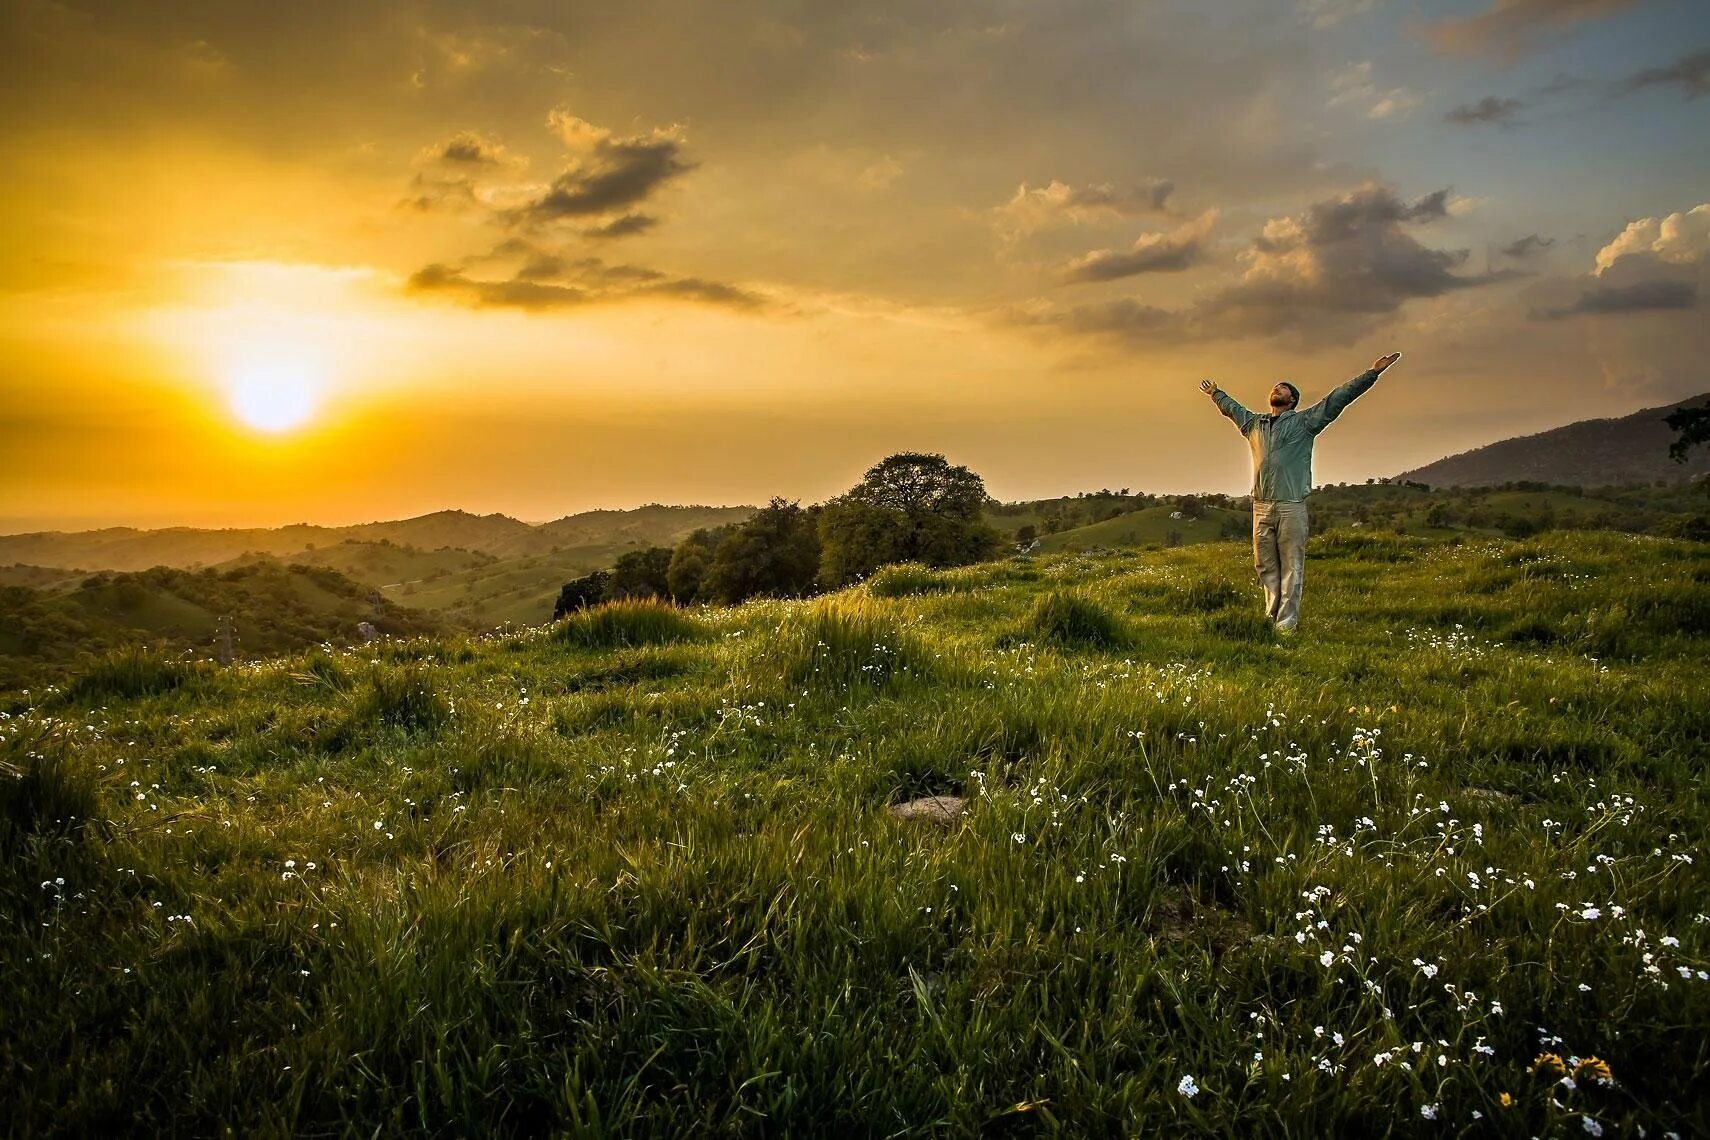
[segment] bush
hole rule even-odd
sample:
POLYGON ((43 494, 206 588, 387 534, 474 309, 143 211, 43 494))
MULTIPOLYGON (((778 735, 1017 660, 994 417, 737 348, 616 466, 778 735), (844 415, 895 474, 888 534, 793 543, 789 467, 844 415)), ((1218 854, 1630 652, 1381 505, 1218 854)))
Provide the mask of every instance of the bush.
POLYGON ((703 624, 670 604, 654 599, 627 599, 603 604, 571 613, 555 627, 553 637, 566 645, 588 648, 603 648, 700 640, 710 633, 703 624))
POLYGON ((1117 647, 1130 643, 1129 635, 1119 619, 1085 596, 1061 590, 1053 590, 1039 597, 1032 613, 1024 623, 1023 633, 1035 640, 1070 646, 1117 647))

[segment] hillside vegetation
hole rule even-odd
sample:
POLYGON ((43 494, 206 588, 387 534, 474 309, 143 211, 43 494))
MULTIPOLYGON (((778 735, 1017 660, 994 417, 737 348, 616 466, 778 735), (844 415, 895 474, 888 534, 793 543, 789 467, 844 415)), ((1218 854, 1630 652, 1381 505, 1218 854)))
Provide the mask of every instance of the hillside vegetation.
POLYGON ((265 561, 222 570, 186 571, 162 567, 138 573, 96 574, 50 589, 0 585, 0 691, 31 686, 61 677, 110 650, 149 648, 206 659, 217 653, 222 618, 231 618, 233 655, 245 658, 264 658, 329 642, 342 646, 359 640, 358 624, 367 621, 383 633, 403 636, 445 631, 446 625, 436 617, 381 601, 377 610, 371 590, 331 569, 265 561))
POLYGON ((1301 632, 1281 641, 1260 614, 1243 544, 1016 558, 945 571, 900 565, 825 598, 688 609, 625 600, 510 636, 414 638, 224 669, 130 657, 100 663, 59 689, 14 698, 0 719, 1 1070, 11 1128, 24 1134, 877 1135, 1067 1132, 1121 1135, 1704 1135, 1710 1128, 1710 896, 1703 773, 1710 751, 1710 545, 1596 532, 1462 541, 1343 531, 1312 540, 1301 632), (893 819, 891 804, 934 793, 966 800, 948 823, 893 819))

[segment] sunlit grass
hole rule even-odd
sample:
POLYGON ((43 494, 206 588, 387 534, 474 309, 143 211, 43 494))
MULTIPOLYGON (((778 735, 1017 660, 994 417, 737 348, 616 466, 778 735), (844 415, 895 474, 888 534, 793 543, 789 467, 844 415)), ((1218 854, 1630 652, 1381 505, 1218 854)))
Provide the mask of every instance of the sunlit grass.
POLYGON ((1710 893, 1704 873, 1709 547, 1581 533, 1461 545, 1378 534, 1314 539, 1300 632, 1279 642, 1265 623, 1242 545, 1003 562, 951 572, 898 568, 832 597, 682 612, 635 602, 500 639, 400 640, 182 678, 133 661, 0 708, 0 916, 6 920, 0 1051, 14 1131, 364 1134, 861 1135, 1009 1133, 1270 1135, 1704 1133, 1710 1084, 1710 893), (947 792, 969 804, 951 827, 894 821, 887 804, 947 792))

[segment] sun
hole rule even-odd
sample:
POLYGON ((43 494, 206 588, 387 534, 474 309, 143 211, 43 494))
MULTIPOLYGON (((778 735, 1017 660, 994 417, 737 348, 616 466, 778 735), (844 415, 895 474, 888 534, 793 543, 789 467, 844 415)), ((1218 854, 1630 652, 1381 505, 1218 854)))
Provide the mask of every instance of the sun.
POLYGON ((319 407, 322 378, 310 362, 299 360, 278 360, 251 363, 234 371, 227 380, 229 407, 238 419, 253 428, 270 433, 284 433, 300 427, 312 420, 319 407))

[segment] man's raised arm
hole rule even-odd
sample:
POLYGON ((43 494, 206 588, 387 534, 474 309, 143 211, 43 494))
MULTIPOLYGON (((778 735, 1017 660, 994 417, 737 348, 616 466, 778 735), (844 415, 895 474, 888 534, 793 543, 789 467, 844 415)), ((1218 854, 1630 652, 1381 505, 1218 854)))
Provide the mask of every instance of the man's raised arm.
POLYGON ((1399 358, 1400 353, 1392 353, 1374 362, 1373 366, 1335 388, 1319 402, 1299 412, 1310 432, 1317 434, 1332 422, 1357 398, 1373 386, 1383 371, 1399 358))
POLYGON ((1210 379, 1204 379, 1199 386, 1201 391, 1210 395, 1222 413, 1233 421, 1244 435, 1256 418, 1255 414, 1248 410, 1232 397, 1223 391, 1210 379))

